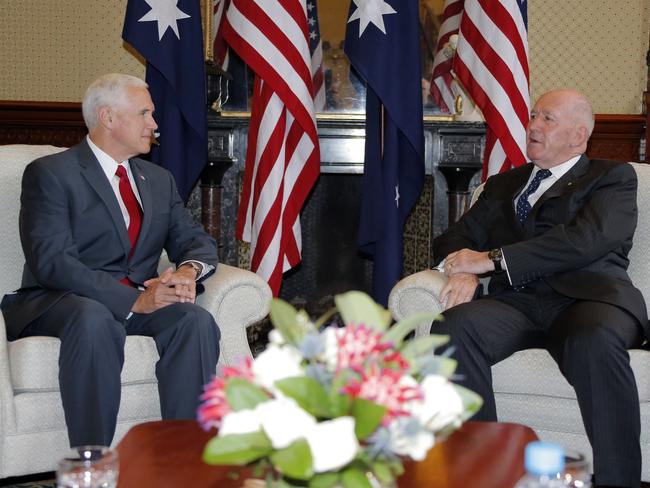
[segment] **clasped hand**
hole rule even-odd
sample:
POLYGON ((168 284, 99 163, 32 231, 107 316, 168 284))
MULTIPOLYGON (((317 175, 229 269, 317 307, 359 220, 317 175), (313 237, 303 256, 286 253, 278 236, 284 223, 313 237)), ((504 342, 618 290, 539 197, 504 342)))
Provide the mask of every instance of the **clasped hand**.
POLYGON ((444 270, 449 279, 445 286, 442 289, 439 298, 444 305, 445 310, 459 304, 471 301, 474 296, 477 287, 479 283, 478 275, 489 272, 494 270, 494 264, 489 258, 487 252, 479 252, 468 249, 462 249, 448 255, 445 260, 444 270))
POLYGON ((196 273, 192 267, 186 266, 182 266, 175 270, 171 267, 167 269, 156 278, 149 279, 143 283, 145 289, 140 295, 134 304, 132 310, 133 313, 147 314, 174 303, 194 303, 196 296, 196 286, 195 277, 196 273))

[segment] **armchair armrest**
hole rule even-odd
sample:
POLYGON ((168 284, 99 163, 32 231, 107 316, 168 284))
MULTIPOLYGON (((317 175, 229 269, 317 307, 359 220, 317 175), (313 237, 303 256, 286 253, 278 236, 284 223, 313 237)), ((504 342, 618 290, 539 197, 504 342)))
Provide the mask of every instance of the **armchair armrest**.
POLYGON ((252 272, 223 264, 219 264, 213 276, 202 282, 206 291, 197 298, 197 303, 212 313, 221 331, 220 354, 218 368, 219 372, 224 365, 231 365, 243 358, 252 356, 245 329, 250 325, 262 319, 268 314, 270 302, 272 295, 268 284, 261 278, 252 272))
MULTIPOLYGON (((427 311, 437 313, 441 313, 444 308, 444 304, 438 298, 442 289, 447 281, 447 277, 438 271, 429 269, 408 276, 398 282, 392 290, 389 297, 388 306, 396 320, 400 320, 415 313, 427 311)), ((418 326, 416 330, 416 336, 424 336, 430 333, 430 323, 423 323, 418 326)))

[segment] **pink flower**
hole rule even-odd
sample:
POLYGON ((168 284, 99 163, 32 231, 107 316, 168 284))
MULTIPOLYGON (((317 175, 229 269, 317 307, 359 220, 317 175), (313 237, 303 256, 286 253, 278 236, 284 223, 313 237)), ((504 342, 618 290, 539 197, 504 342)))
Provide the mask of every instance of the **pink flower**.
POLYGON ((382 354, 393 346, 387 342, 382 342, 383 335, 373 329, 363 325, 348 325, 347 327, 337 330, 336 334, 338 350, 337 359, 337 371, 348 368, 361 372, 370 360, 377 360, 382 354))
POLYGON ((208 384, 204 386, 204 391, 200 398, 203 402, 199 407, 197 413, 197 418, 203 429, 207 431, 212 428, 219 428, 222 418, 232 410, 227 401, 225 390, 226 381, 230 378, 242 378, 252 382, 253 378, 252 369, 252 362, 251 358, 247 358, 240 367, 224 367, 222 377, 214 377, 208 384))
POLYGON ((422 393, 416 382, 412 385, 407 382, 403 381, 403 376, 401 372, 388 368, 382 368, 373 363, 365 372, 361 373, 360 379, 353 379, 343 388, 343 392, 351 396, 365 399, 386 407, 387 411, 383 421, 384 425, 395 417, 409 415, 405 408, 406 404, 411 401, 422 398, 422 393))

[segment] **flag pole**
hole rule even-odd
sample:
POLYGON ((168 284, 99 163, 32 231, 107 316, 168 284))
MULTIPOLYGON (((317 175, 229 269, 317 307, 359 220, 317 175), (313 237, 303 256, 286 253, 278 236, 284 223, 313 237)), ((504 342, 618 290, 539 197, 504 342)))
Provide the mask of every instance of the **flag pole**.
POLYGON ((213 0, 201 0, 202 21, 204 46, 204 57, 206 61, 213 59, 212 28, 213 28, 213 0))

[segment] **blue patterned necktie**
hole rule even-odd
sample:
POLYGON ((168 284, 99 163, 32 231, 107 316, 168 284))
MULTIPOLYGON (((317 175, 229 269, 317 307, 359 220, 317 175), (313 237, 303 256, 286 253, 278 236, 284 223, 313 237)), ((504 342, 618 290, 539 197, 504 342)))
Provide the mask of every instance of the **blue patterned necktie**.
POLYGON ((538 189, 542 180, 552 175, 551 170, 545 169, 541 169, 536 174, 528 186, 521 194, 516 203, 516 212, 518 220, 522 224, 526 219, 532 207, 527 198, 538 189))

